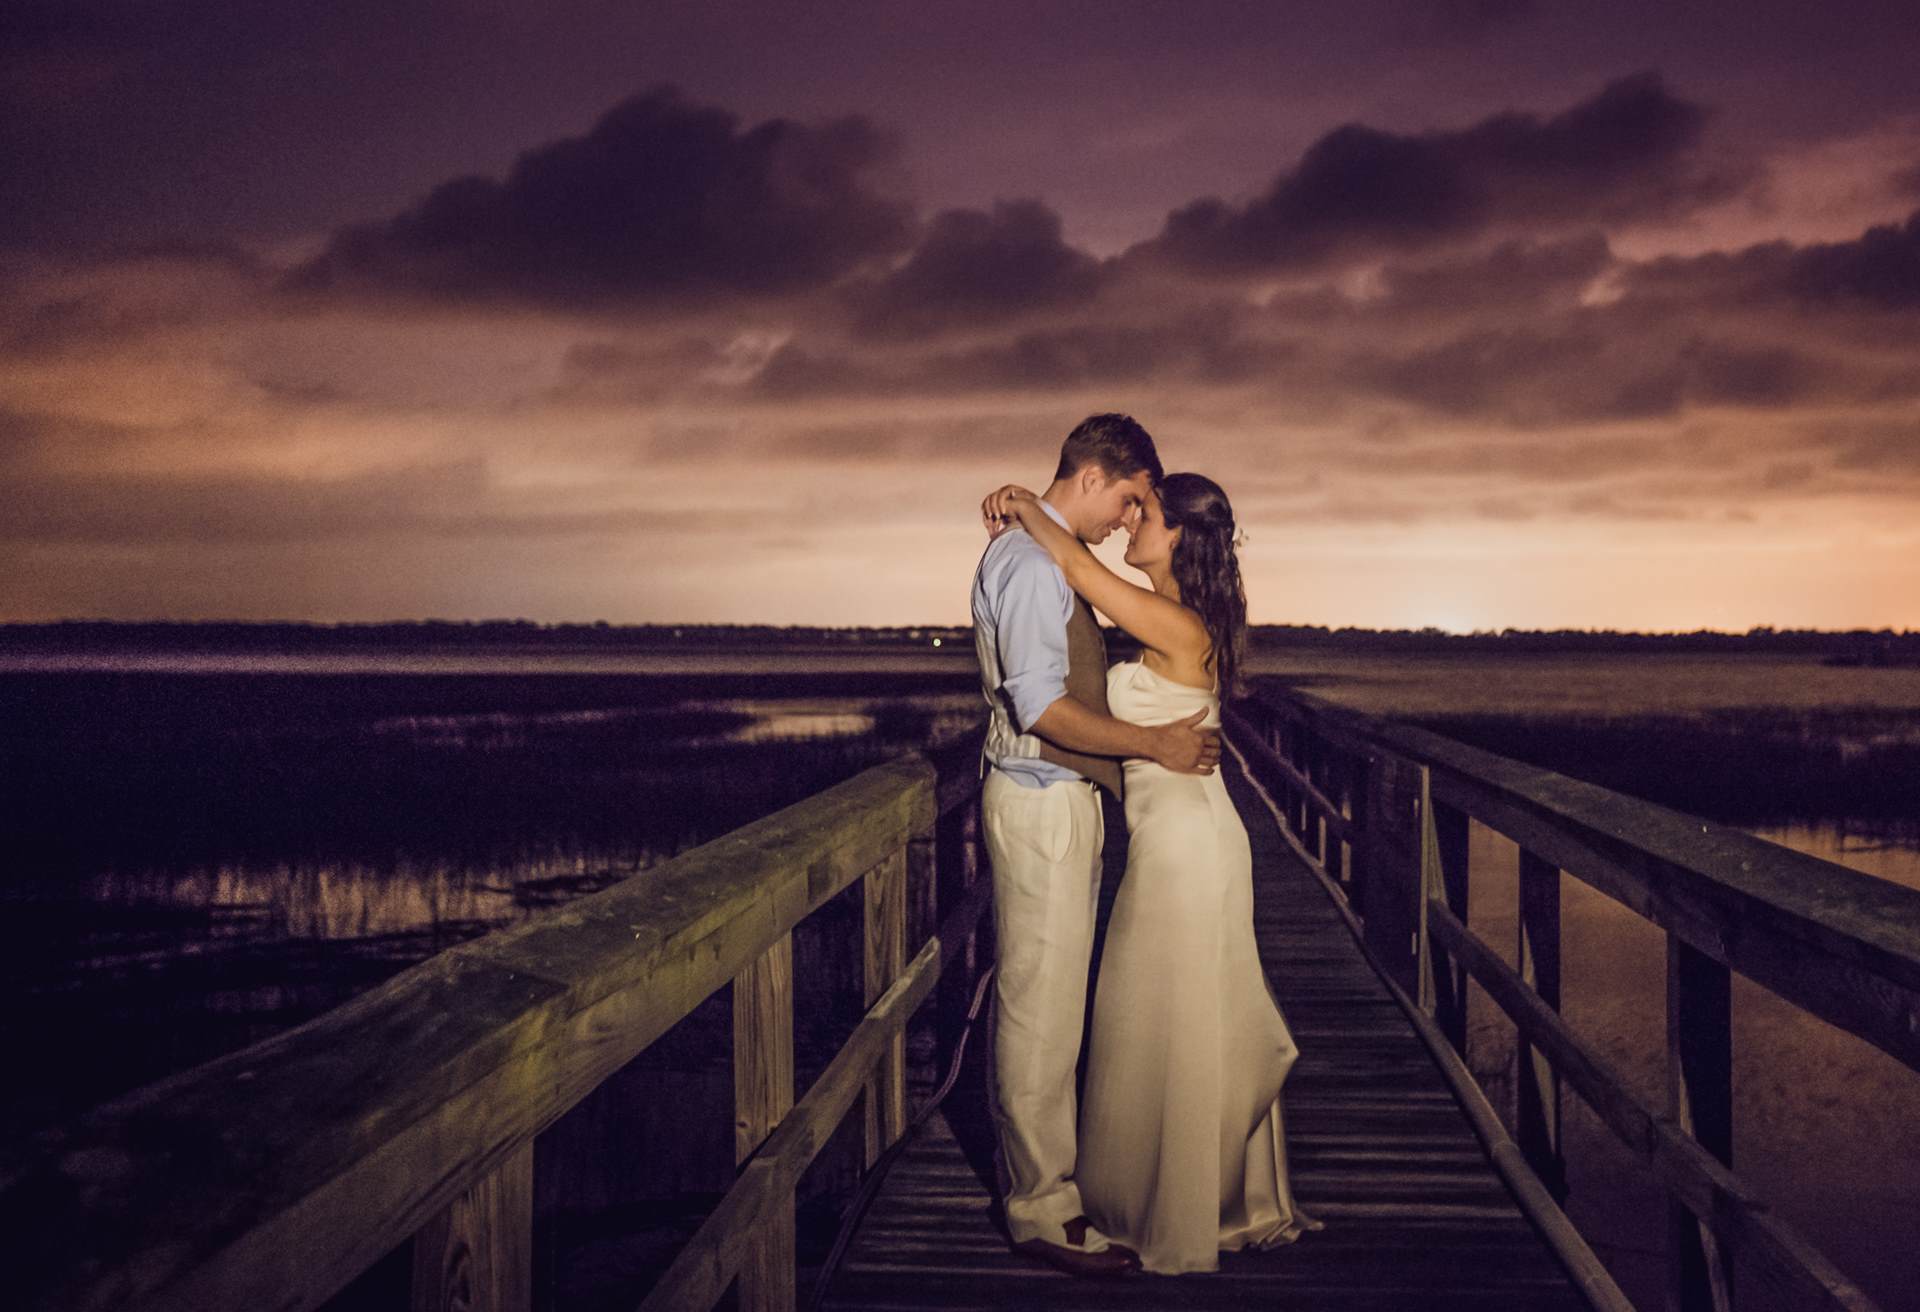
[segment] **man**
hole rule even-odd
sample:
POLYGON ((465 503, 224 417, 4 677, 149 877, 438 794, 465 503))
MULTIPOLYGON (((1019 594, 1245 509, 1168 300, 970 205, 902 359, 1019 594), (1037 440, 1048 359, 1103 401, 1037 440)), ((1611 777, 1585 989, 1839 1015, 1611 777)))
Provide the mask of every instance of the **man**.
MULTIPOLYGON (((1044 548, 1018 528, 996 535, 978 565, 971 594, 976 646, 990 717, 984 750, 983 827, 993 873, 998 951, 995 1003, 996 1118, 1005 1168, 1007 1224, 1014 1248, 1079 1276, 1121 1275, 1138 1268, 1138 1256, 1099 1233, 1085 1217, 1074 1178, 1076 1139, 1075 1083, 1101 869, 1103 820, 1094 780, 1119 793, 1119 757, 1147 757, 1177 772, 1209 773, 1219 757, 1218 733, 1197 728, 1204 711, 1176 724, 1149 727, 1119 721, 1106 714, 1106 658, 1097 625, 1044 548)), ((1128 416, 1101 413, 1071 431, 1042 504, 1054 519, 1091 546, 1136 516, 1162 470, 1150 436, 1128 416)))

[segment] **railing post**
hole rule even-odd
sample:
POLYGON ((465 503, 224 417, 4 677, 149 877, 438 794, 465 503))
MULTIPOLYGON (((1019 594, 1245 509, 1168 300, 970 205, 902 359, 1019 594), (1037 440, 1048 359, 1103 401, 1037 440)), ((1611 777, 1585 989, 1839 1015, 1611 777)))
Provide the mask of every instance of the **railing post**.
MULTIPOLYGON (((1463 924, 1469 923, 1469 817, 1465 812, 1444 804, 1431 804, 1442 894, 1447 907, 1463 924)), ((1463 967, 1441 948, 1434 963, 1437 992, 1437 1022, 1457 1053, 1465 1059, 1468 1051, 1467 1024, 1467 976, 1463 967)), ((1431 802, 1430 787, 1425 795, 1431 802)))
MULTIPOLYGON (((1730 971, 1687 943, 1670 930, 1667 936, 1667 1022, 1669 1111, 1676 1124, 1723 1164, 1731 1165, 1732 1131, 1730 971)), ((1733 1306, 1732 1264, 1710 1228, 1681 1203, 1669 1202, 1668 1305, 1674 1312, 1725 1312, 1733 1306)))
POLYGON ((907 905, 904 920, 903 950, 909 956, 937 931, 939 923, 938 862, 937 841, 932 827, 909 841, 906 851, 906 867, 907 905))
MULTIPOLYGON (((1351 826, 1357 826, 1363 822, 1358 781, 1361 777, 1361 766, 1357 758, 1350 752, 1341 749, 1336 758, 1336 776, 1339 790, 1334 799, 1351 826)), ((1350 828, 1345 849, 1345 857, 1339 868, 1329 872, 1349 891, 1349 898, 1359 861, 1357 833, 1350 828)))
MULTIPOLYGON (((733 981, 734 1068, 736 1165, 747 1161, 794 1105, 793 980, 793 940, 790 932, 744 969, 733 981)), ((794 1198, 789 1189, 754 1230, 738 1275, 738 1305, 742 1312, 791 1312, 797 1300, 794 1198)))
POLYGON ((1409 994, 1418 994, 1418 931, 1422 892, 1420 781, 1418 768, 1394 755, 1382 753, 1369 756, 1365 789, 1364 868, 1360 905, 1365 941, 1394 981, 1409 994))
POLYGON ((411 1312, 528 1312, 532 1305, 532 1247, 533 1143, 523 1145, 440 1214, 420 1228, 412 1242, 411 1312))
MULTIPOLYGON (((957 907, 969 893, 974 870, 972 847, 978 805, 976 796, 937 819, 935 833, 934 872, 939 889, 937 900, 940 907, 957 907)), ((943 1069, 950 1061, 962 1030, 973 984, 973 959, 978 935, 970 929, 968 939, 952 966, 943 972, 935 990, 937 1061, 943 1069)))
MULTIPOLYGON (((1294 831, 1305 846, 1313 813, 1309 793, 1305 786, 1296 787, 1292 818, 1294 831)), ((1310 742, 1307 727, 1297 720, 1293 728, 1293 763, 1303 778, 1309 777, 1310 759, 1310 742)))
MULTIPOLYGON (((904 969, 907 852, 903 847, 878 864, 864 878, 864 952, 865 1003, 869 1008, 904 969)), ((890 1040, 873 1079, 867 1084, 864 1108, 866 1166, 872 1168, 880 1155, 906 1132, 905 1035, 903 1026, 890 1040)))
POLYGON ((1354 912, 1364 919, 1372 880, 1373 843, 1371 834, 1376 786, 1371 757, 1356 752, 1348 761, 1348 782, 1354 843, 1350 855, 1348 899, 1354 912))
MULTIPOLYGON (((1518 867, 1518 932, 1517 957, 1521 978, 1556 1014, 1561 1007, 1560 870, 1554 865, 1522 847, 1518 867)), ((1522 1035, 1516 1046, 1516 1139, 1534 1171, 1558 1201, 1564 1201, 1567 1191, 1561 1130, 1560 1074, 1544 1054, 1532 1048, 1522 1035)))

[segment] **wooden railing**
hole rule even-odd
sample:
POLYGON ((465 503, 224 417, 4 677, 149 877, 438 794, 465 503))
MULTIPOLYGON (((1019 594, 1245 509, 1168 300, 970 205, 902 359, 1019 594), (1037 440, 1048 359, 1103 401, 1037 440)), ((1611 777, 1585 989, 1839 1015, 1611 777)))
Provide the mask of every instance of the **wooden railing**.
POLYGON ((10 1253, 6 1305, 26 1309, 174 1309, 227 1312, 317 1308, 373 1263, 412 1238, 413 1308, 523 1309, 531 1305, 533 1161, 542 1131, 722 986, 733 983, 736 1182, 649 1296, 647 1307, 711 1307, 736 1281, 743 1310, 794 1306, 794 1184, 856 1100, 862 1102, 868 1164, 906 1125, 905 1024, 945 971, 977 968, 975 934, 990 882, 977 876, 977 753, 964 745, 934 757, 905 756, 591 896, 441 954, 301 1028, 117 1100, 38 1140, 0 1167, 0 1217, 10 1253), (793 935, 796 924, 857 881, 861 884, 866 1014, 813 1087, 794 1102, 793 935), (925 943, 908 943, 909 907, 929 908, 937 881, 951 907, 925 943))
POLYGON ((1920 893, 1683 814, 1302 694, 1270 692, 1229 712, 1228 727, 1294 835, 1350 914, 1375 965, 1425 1013, 1465 1066, 1467 981, 1476 981, 1517 1027, 1515 1138, 1535 1182, 1522 1189, 1564 1197, 1561 1088, 1570 1085, 1669 1193, 1668 1303, 1683 1310, 1733 1307, 1736 1254, 1793 1308, 1866 1309, 1874 1304, 1732 1171, 1731 972, 1738 972, 1798 1006, 1920 1070, 1920 893), (1560 882, 1562 871, 1602 892, 1667 932, 1667 1100, 1663 1110, 1642 1106, 1624 1079, 1561 1019, 1560 882), (1515 969, 1468 928, 1470 820, 1506 836, 1520 848, 1515 969))

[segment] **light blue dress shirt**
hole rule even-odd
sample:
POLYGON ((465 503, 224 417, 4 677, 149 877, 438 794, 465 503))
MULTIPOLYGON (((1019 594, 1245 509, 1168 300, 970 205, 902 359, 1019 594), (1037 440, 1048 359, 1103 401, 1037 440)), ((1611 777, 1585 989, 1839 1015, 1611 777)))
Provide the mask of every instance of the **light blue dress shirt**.
MULTIPOLYGON (((1034 721, 1065 693, 1069 659, 1067 626, 1075 606, 1075 597, 1048 551, 1017 525, 990 542, 977 568, 971 595, 976 647, 990 717, 983 758, 1022 786, 1036 787, 1084 777, 1064 766, 1038 759, 1039 740, 1029 732, 1034 721)), ((1043 512, 1066 529, 1066 520, 1049 503, 1039 502, 1043 512)))

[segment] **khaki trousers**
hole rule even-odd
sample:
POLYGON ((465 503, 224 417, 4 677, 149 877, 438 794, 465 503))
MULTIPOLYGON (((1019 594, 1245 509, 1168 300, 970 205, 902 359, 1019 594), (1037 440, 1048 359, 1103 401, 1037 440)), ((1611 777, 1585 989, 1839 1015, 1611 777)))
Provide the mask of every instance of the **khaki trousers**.
POLYGON ((991 769, 983 788, 982 824, 993 875, 997 942, 994 1037, 996 1120, 1004 1162, 1007 1223, 1014 1243, 1038 1237, 1060 1244, 1063 1223, 1084 1213, 1074 1176, 1077 1136, 1075 1073, 1080 1050, 1101 871, 1103 816, 1094 785, 1078 779, 1030 789, 991 769))

